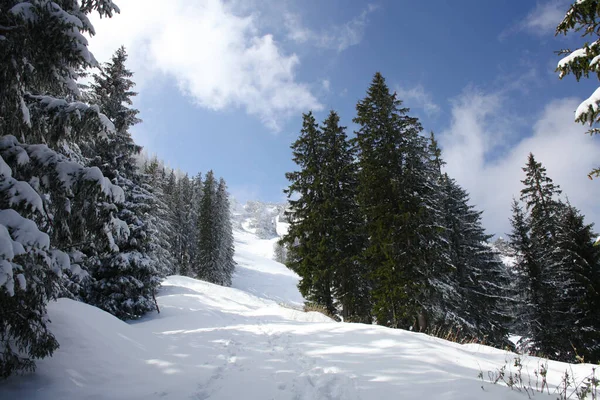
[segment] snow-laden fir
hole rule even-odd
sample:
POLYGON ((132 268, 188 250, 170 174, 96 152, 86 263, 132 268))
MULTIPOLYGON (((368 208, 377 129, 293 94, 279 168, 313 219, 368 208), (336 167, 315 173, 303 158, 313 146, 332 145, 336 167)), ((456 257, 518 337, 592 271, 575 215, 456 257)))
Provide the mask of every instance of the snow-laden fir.
MULTIPOLYGON (((272 260, 275 238, 259 238, 254 232, 256 226, 268 227, 275 220, 275 231, 285 232, 285 224, 280 222, 277 207, 255 203, 249 208, 236 207, 235 236, 237 269, 230 288, 180 276, 170 276, 163 283, 158 297, 161 313, 150 315, 137 322, 128 324, 97 308, 67 299, 49 303, 50 328, 61 345, 52 357, 38 361, 35 374, 12 377, 0 387, 0 399, 267 399, 422 399, 525 399, 528 395, 489 383, 488 373, 506 365, 514 370, 514 354, 478 344, 461 345, 418 333, 372 325, 337 323, 319 313, 298 311, 304 302, 296 287, 299 278, 283 265, 272 260)), ((548 377, 551 390, 559 385, 565 370, 582 379, 591 372, 592 365, 572 365, 550 361, 548 377)), ((526 356, 523 361, 535 387, 534 372, 546 361, 526 356)), ((557 395, 548 396, 536 393, 539 397, 555 399, 557 395)))

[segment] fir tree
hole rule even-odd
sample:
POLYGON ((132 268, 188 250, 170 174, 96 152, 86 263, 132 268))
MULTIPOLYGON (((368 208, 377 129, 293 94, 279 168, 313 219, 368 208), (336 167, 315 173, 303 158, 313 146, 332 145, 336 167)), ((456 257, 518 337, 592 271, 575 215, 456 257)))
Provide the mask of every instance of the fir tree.
POLYGON ((322 243, 329 258, 327 262, 332 273, 333 291, 334 298, 340 305, 343 320, 371 322, 370 284, 365 266, 360 262, 359 257, 365 245, 362 222, 356 199, 357 172, 353 153, 345 132, 345 127, 339 125, 339 116, 332 110, 321 126, 323 147, 323 159, 320 170, 323 199, 320 214, 325 233, 322 243))
POLYGON ((475 338, 499 346, 506 345, 507 330, 510 320, 506 298, 508 283, 508 277, 504 266, 499 257, 488 244, 491 235, 486 235, 481 222, 481 212, 476 210, 469 203, 469 195, 456 182, 445 175, 444 182, 446 203, 445 210, 450 262, 454 267, 454 273, 450 284, 457 289, 453 292, 445 293, 445 299, 450 300, 447 304, 446 310, 451 321, 464 337, 475 338))
POLYGON ((534 332, 538 331, 542 325, 539 319, 538 306, 541 302, 540 298, 542 289, 541 274, 542 267, 536 258, 530 236, 530 227, 523 209, 517 200, 513 198, 511 223, 512 231, 508 236, 511 246, 515 252, 515 261, 516 280, 515 287, 518 301, 515 305, 515 321, 513 325, 516 333, 528 337, 534 332))
POLYGON ((166 201, 166 197, 163 191, 166 179, 164 169, 155 157, 144 167, 143 183, 143 187, 152 194, 152 198, 150 210, 148 217, 148 227, 153 239, 151 243, 151 256, 157 264, 161 275, 165 276, 177 273, 176 269, 176 262, 173 256, 172 247, 173 230, 171 210, 166 201))
POLYGON ((599 289, 600 248, 593 246, 595 234, 592 230, 592 225, 585 224, 583 215, 568 203, 562 210, 557 224, 555 246, 550 257, 551 262, 548 266, 548 271, 552 278, 550 282, 553 286, 554 299, 552 311, 553 321, 545 329, 551 329, 554 341, 552 349, 556 358, 565 361, 573 361, 578 357, 588 362, 598 362, 600 355, 600 319, 597 315, 597 308, 600 304, 599 289))
POLYGON ((214 283, 219 283, 220 279, 219 262, 220 262, 219 251, 219 246, 215 214, 216 214, 216 196, 217 184, 215 180, 213 171, 211 169, 206 175, 203 185, 202 199, 200 205, 200 211, 198 217, 198 228, 197 247, 196 251, 197 259, 193 266, 196 278, 204 280, 214 283))
POLYGON ((332 289, 333 279, 329 256, 326 240, 326 224, 321 213, 324 200, 323 177, 320 170, 324 165, 324 148, 321 131, 312 113, 303 114, 303 125, 298 139, 292 144, 293 160, 300 170, 286 173, 286 177, 290 182, 290 187, 284 191, 288 197, 290 211, 286 213, 291 224, 283 241, 289 245, 288 262, 288 267, 297 273, 301 278, 298 287, 303 296, 309 301, 326 307, 329 312, 335 313, 332 289))
POLYGON ((92 160, 102 171, 105 176, 109 177, 125 191, 125 202, 118 205, 118 216, 126 225, 126 231, 116 242, 119 251, 99 257, 92 271, 91 287, 84 297, 89 302, 123 319, 135 319, 156 308, 154 294, 161 279, 156 262, 151 256, 152 241, 157 240, 149 228, 149 213, 152 202, 152 194, 140 186, 142 178, 137 169, 134 157, 142 150, 134 143, 129 132, 130 128, 141 121, 137 118, 138 110, 128 107, 136 93, 131 90, 134 85, 130 78, 133 74, 124 66, 128 56, 122 46, 94 77, 91 98, 114 124, 115 130, 107 135, 105 140, 97 142, 91 149, 95 156, 92 160))
POLYGON ((218 253, 219 259, 218 264, 219 274, 217 283, 223 286, 231 286, 233 273, 235 269, 236 264, 233 258, 235 253, 234 246, 233 228, 232 228, 230 208, 226 184, 223 178, 220 178, 215 195, 215 212, 214 216, 215 222, 215 232, 218 242, 218 253))
POLYGON ((551 355, 554 351, 554 327, 547 321, 552 321, 553 315, 552 309, 555 298, 553 279, 546 267, 551 263, 550 256, 555 245, 555 232, 557 224, 557 214, 560 207, 557 197, 561 192, 548 176, 542 164, 536 161, 534 155, 529 153, 527 164, 523 169, 527 176, 522 182, 525 186, 521 191, 521 199, 524 203, 527 211, 531 245, 529 250, 538 267, 530 270, 530 283, 532 296, 537 322, 531 325, 532 329, 531 336, 542 353, 551 355))
MULTIPOLYGON (((120 221, 114 215, 114 204, 124 201, 123 190, 109 183, 97 168, 85 168, 81 163, 83 158, 77 147, 84 137, 92 143, 98 135, 112 130, 113 126, 99 110, 80 101, 76 82, 78 70, 97 65, 87 46, 83 33, 93 33, 88 14, 95 12, 109 18, 118 8, 109 0, 90 2, 77 1, 53 3, 21 1, 4 2, 0 20, 0 77, 3 89, 0 93, 0 132, 13 134, 1 138, 0 149, 2 163, 0 193, 2 216, 0 223, 4 245, 0 258, 3 264, 0 291, 0 310, 10 310, 9 315, 3 314, 0 325, 0 337, 4 347, 0 357, 0 368, 2 377, 23 369, 34 369, 33 359, 49 356, 58 345, 47 329, 46 305, 60 290, 57 284, 62 278, 63 268, 68 268, 69 260, 58 250, 65 249, 83 261, 81 250, 86 250, 88 256, 113 248, 120 221), (26 243, 22 242, 25 232, 32 235, 26 243)), ((72 269, 71 278, 80 272, 72 269)))
POLYGON ((429 300, 438 283, 436 278, 443 267, 438 254, 440 222, 439 207, 435 186, 436 177, 425 139, 420 134, 422 128, 417 119, 407 115, 409 110, 401 107, 401 102, 389 90, 382 75, 377 72, 365 98, 357 103, 357 116, 353 121, 360 126, 354 141, 358 158, 358 201, 366 223, 366 233, 369 238, 362 260, 371 272, 373 287, 374 314, 378 323, 393 327, 408 327, 416 325, 418 329, 427 329, 427 312, 433 308, 429 300))

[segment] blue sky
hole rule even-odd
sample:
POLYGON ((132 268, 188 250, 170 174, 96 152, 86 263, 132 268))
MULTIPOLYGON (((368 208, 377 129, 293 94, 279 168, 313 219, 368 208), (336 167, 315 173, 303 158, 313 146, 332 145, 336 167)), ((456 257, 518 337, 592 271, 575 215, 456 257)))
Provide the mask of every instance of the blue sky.
POLYGON ((168 3, 151 0, 118 0, 122 13, 109 20, 95 21, 97 33, 90 45, 97 59, 104 62, 121 43, 127 47, 139 94, 135 103, 144 121, 133 130, 136 140, 173 167, 193 174, 211 169, 227 180, 232 194, 241 200, 283 201, 284 172, 294 170, 289 147, 300 130, 302 113, 312 109, 321 120, 331 108, 337 110, 351 134, 355 103, 363 97, 375 71, 382 72, 390 86, 421 121, 426 130, 435 130, 443 147, 448 172, 470 191, 473 203, 485 210, 484 222, 491 233, 507 233, 511 197, 520 191, 521 168, 530 150, 548 167, 549 174, 564 190, 573 204, 584 210, 590 222, 600 222, 600 211, 596 200, 600 194, 600 181, 590 182, 586 177, 588 170, 600 163, 600 142, 584 136, 585 129, 572 122, 575 107, 597 88, 597 80, 577 82, 571 76, 560 81, 554 71, 558 58, 553 51, 581 44, 579 36, 554 37, 554 28, 570 4, 562 0, 534 1, 376 1, 369 3, 360 1, 174 0, 168 3))

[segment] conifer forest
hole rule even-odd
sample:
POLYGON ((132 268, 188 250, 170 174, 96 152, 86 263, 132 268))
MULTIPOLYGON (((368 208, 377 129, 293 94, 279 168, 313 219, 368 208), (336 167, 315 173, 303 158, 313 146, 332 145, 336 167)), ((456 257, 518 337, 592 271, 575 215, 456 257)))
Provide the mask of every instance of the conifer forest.
MULTIPOLYGON (((289 146, 290 163, 271 174, 285 180, 280 202, 249 201, 243 206, 216 168, 198 157, 196 170, 179 169, 175 160, 152 154, 134 139, 137 128, 143 133, 145 113, 138 110, 137 71, 131 67, 131 47, 117 46, 109 59, 95 59, 88 42, 97 33, 91 21, 114 19, 125 13, 111 0, 0 0, 0 397, 50 393, 48 398, 179 398, 214 399, 246 395, 250 398, 337 399, 381 398, 376 382, 401 382, 396 366, 410 364, 405 354, 441 339, 493 349, 475 353, 461 381, 471 398, 504 398, 504 393, 478 383, 473 368, 489 354, 519 354, 513 363, 520 373, 506 380, 504 367, 495 375, 479 365, 481 377, 532 397, 521 376, 521 359, 534 356, 543 395, 549 361, 600 364, 600 238, 593 221, 568 191, 570 184, 554 177, 553 159, 530 150, 519 161, 518 189, 504 206, 507 232, 490 232, 484 221, 489 210, 478 204, 459 176, 453 176, 442 137, 427 128, 435 114, 415 111, 410 101, 428 98, 424 93, 405 91, 386 77, 389 67, 358 73, 345 85, 360 89, 360 98, 349 97, 354 110, 329 104, 313 106, 299 94, 296 99, 302 111, 277 106, 274 113, 297 119, 292 130, 281 133, 289 146), (93 392, 81 369, 64 369, 76 386, 55 382, 48 371, 59 371, 96 342, 107 352, 123 338, 147 352, 160 348, 160 352, 97 364, 92 371, 157 368, 162 375, 143 372, 147 381, 171 382, 145 391, 93 392), (369 354, 369 346, 375 346, 365 372, 352 372, 353 354, 369 354), (377 372, 377 359, 394 353, 390 368, 377 372), (269 366, 276 359, 286 367, 269 366), (197 373, 201 382, 188 382, 197 373)), ((562 1, 564 12, 553 24, 556 36, 578 39, 580 49, 557 50, 556 85, 582 86, 600 77, 600 0, 562 1)), ((297 27, 296 35, 247 40, 249 57, 280 53, 267 47, 291 41, 317 43, 315 53, 347 50, 359 34, 337 44, 335 36, 365 25, 380 5, 370 5, 357 19, 318 41, 317 30, 301 29, 291 13, 282 14, 287 27, 297 27)), ((200 88, 224 101, 221 105, 207 105, 177 80, 185 96, 227 120, 239 107, 271 129, 281 121, 261 111, 265 103, 239 78, 231 91, 200 88), (235 97, 250 93, 250 105, 235 97)), ((573 124, 588 129, 590 147, 600 130, 600 91, 595 92, 576 109, 573 124)), ((288 101, 265 81, 299 64, 300 51, 273 71, 262 70, 252 84, 269 91, 270 101, 288 101)), ((461 398, 434 394, 449 385, 431 364, 424 369, 435 383, 430 392, 413 388, 399 393, 406 398, 461 398)), ((595 396, 599 382, 594 371, 591 379, 571 385, 567 373, 559 398, 595 396)), ((451 343, 426 353, 443 365, 463 362, 451 343)), ((254 33, 257 15, 243 19, 243 6, 235 22, 214 26, 254 33)), ((255 168, 231 155, 225 146, 209 150, 241 170, 255 168)), ((238 5, 209 0, 206 14, 238 5)), ((598 168, 578 171, 600 186, 598 168)), ((170 120, 162 134, 175 138, 177 121, 170 120)), ((197 135, 221 135, 212 122, 197 135)), ((256 70, 255 64, 243 64, 234 75, 256 70)), ((228 57, 210 53, 216 66, 228 57)), ((310 86, 298 84, 288 91, 296 94, 310 86)), ((530 28, 518 24, 507 36, 530 28)), ((97 387, 110 386, 114 378, 106 378, 97 387)), ((329 79, 320 90, 332 94, 329 79)), ((188 152, 196 151, 196 143, 185 144, 188 152)))

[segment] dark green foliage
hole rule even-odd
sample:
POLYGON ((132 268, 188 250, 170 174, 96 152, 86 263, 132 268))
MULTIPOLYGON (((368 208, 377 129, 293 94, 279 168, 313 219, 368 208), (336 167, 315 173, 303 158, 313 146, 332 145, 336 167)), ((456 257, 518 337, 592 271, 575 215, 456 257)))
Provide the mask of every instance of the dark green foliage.
POLYGON ((293 160, 301 170, 286 173, 286 177, 290 182, 289 188, 284 191, 288 196, 290 209, 286 214, 290 222, 290 227, 283 241, 289 246, 288 261, 287 266, 300 276, 299 289, 303 296, 309 301, 326 307, 329 312, 334 312, 332 292, 332 272, 325 258, 326 245, 320 242, 325 239, 325 224, 321 222, 320 207, 324 200, 320 170, 323 163, 323 156, 322 134, 312 112, 303 115, 303 126, 299 138, 292 144, 293 160))
POLYGON ((303 115, 303 128, 299 138, 292 146, 295 162, 301 170, 285 174, 291 183, 287 191, 291 210, 287 214, 291 227, 282 241, 289 247, 286 264, 301 276, 299 287, 301 292, 309 301, 326 308, 329 313, 335 314, 339 305, 342 316, 346 319, 360 321, 370 321, 369 284, 367 274, 357 257, 361 252, 365 242, 362 232, 362 224, 356 201, 356 167, 345 132, 345 127, 340 126, 338 116, 333 110, 320 128, 311 113, 303 115))
POLYGON ((197 222, 195 259, 192 266, 193 274, 199 279, 225 286, 230 286, 232 277, 235 267, 235 263, 233 259, 234 254, 233 235, 228 195, 225 181, 221 178, 217 184, 212 170, 206 174, 205 180, 202 184, 202 193, 199 204, 199 210, 197 216, 197 222))
POLYGON ((353 121, 360 126, 354 141, 358 159, 358 201, 366 223, 366 233, 370 238, 362 258, 371 273, 374 314, 379 324, 394 327, 410 327, 414 325, 426 329, 425 314, 431 307, 428 294, 434 282, 428 278, 434 277, 434 270, 438 265, 437 247, 434 238, 439 227, 436 212, 434 182, 426 141, 420 134, 421 126, 416 118, 408 116, 408 108, 401 108, 401 102, 389 90, 382 75, 377 73, 364 99, 357 104, 357 116, 353 121))
POLYGON ((216 207, 215 213, 213 217, 216 223, 216 229, 215 233, 218 243, 218 253, 219 261, 218 265, 219 273, 219 279, 218 283, 224 286, 231 286, 233 273, 235 268, 234 253, 234 244, 233 231, 231 219, 230 208, 226 183, 223 178, 220 178, 215 197, 216 207))

